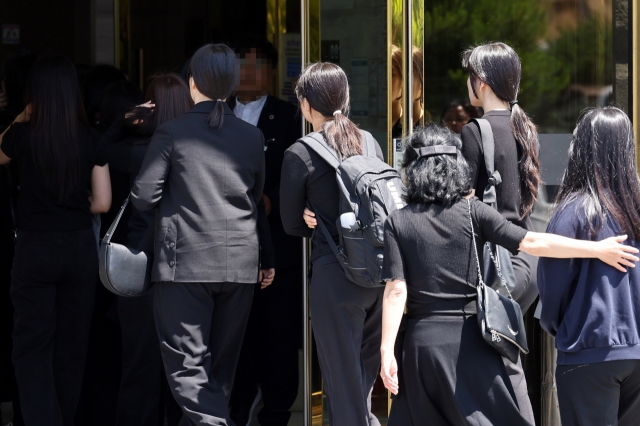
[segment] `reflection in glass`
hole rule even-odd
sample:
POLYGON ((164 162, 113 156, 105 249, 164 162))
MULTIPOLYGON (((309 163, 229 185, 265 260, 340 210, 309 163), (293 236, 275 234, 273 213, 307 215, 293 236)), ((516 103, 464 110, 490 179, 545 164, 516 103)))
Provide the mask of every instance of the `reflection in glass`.
POLYGON ((441 112, 442 120, 442 124, 457 134, 461 134, 463 127, 473 118, 478 118, 482 116, 482 108, 474 107, 467 98, 466 100, 454 100, 441 112))
MULTIPOLYGON (((503 41, 514 47, 522 60, 522 79, 520 103, 539 127, 541 133, 570 133, 581 111, 586 107, 607 104, 615 100, 613 89, 614 79, 612 17, 612 0, 593 1, 579 0, 569 2, 557 0, 511 0, 507 3, 490 0, 425 0, 425 61, 429 66, 425 74, 426 108, 432 111, 443 111, 452 100, 466 97, 466 75, 460 66, 460 52, 471 46, 490 41, 503 41)), ((436 121, 443 121, 442 115, 436 118, 436 121)))
MULTIPOLYGON (((392 77, 391 103, 392 131, 392 137, 397 138, 402 137, 402 87, 403 83, 402 64, 402 50, 397 46, 392 44, 391 51, 392 77)), ((414 46, 412 47, 413 90, 412 115, 414 128, 425 123, 430 121, 430 113, 424 109, 424 63, 423 52, 418 47, 414 46)))

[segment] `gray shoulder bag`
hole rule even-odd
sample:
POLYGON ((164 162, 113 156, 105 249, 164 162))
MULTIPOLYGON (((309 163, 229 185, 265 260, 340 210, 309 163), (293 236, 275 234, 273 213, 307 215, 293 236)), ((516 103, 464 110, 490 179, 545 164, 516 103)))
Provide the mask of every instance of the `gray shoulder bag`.
POLYGON ((130 194, 126 199, 119 212, 104 237, 101 243, 99 257, 99 277, 106 289, 117 295, 131 297, 143 295, 151 286, 151 268, 153 261, 153 256, 141 250, 130 248, 120 244, 111 243, 111 239, 130 199, 130 194))
POLYGON ((517 362, 520 352, 529 353, 523 317, 520 306, 511 296, 497 260, 493 253, 488 249, 491 261, 494 265, 502 286, 506 289, 508 297, 504 296, 489 286, 484 281, 475 238, 475 234, 471 212, 471 202, 467 199, 469 216, 471 228, 471 234, 478 275, 477 296, 477 315, 479 328, 485 341, 502 355, 513 363, 517 362))

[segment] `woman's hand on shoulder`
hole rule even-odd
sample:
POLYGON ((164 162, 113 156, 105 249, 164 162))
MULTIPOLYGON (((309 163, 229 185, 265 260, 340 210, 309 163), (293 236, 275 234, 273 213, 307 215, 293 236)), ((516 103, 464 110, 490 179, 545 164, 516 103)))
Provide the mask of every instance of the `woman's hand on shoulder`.
POLYGON ((611 237, 600 241, 596 244, 600 245, 598 252, 598 259, 622 272, 626 272, 625 266, 628 267, 635 268, 635 263, 639 261, 640 259, 632 254, 636 254, 640 251, 632 246, 622 244, 627 238, 626 234, 621 236, 611 237))
POLYGON ((317 219, 316 221, 315 215, 311 210, 305 207, 303 214, 303 218, 308 227, 314 229, 317 225, 317 219))
POLYGON ((397 395, 399 390, 398 375, 398 365, 393 352, 385 352, 383 351, 381 355, 381 370, 380 374, 384 384, 385 388, 386 388, 395 395, 397 395))

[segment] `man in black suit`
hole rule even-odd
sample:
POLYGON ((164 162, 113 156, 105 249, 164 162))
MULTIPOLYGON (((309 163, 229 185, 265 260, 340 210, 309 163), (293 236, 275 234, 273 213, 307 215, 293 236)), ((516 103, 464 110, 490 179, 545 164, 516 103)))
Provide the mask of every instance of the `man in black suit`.
POLYGON ((277 67, 278 55, 274 46, 263 38, 248 36, 235 43, 235 50, 240 62, 240 83, 236 91, 236 96, 229 99, 229 106, 239 118, 258 127, 264 135, 266 143, 265 148, 266 175, 263 199, 267 208, 269 226, 275 251, 277 275, 271 286, 255 291, 252 309, 236 373, 236 378, 231 399, 231 417, 238 426, 245 426, 249 419, 251 408, 260 387, 264 406, 257 415, 260 426, 286 426, 290 417, 290 409, 297 396, 298 384, 298 349, 301 345, 302 329, 302 239, 285 234, 280 218, 279 199, 280 176, 284 153, 302 134, 301 118, 295 106, 269 94, 277 67))

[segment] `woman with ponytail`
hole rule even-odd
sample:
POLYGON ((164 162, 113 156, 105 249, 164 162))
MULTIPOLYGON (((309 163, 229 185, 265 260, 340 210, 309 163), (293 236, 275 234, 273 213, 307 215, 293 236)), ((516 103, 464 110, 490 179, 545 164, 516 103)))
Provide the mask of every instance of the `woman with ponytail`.
MULTIPOLYGON (((533 231, 530 215, 538 194, 538 186, 541 182, 538 158, 539 144, 536 127, 518 104, 518 96, 521 74, 521 63, 517 53, 509 46, 500 42, 477 46, 462 53, 462 65, 469 75, 467 83, 471 104, 484 110, 484 118, 490 123, 495 145, 494 165, 502 180, 496 187, 497 210, 509 221, 529 231, 533 231)), ((473 121, 462 127, 462 151, 468 163, 472 188, 482 201, 484 191, 489 182, 483 153, 481 132, 477 122, 473 121)), ((520 253, 511 259, 517 283, 512 295, 521 306, 523 314, 529 308, 537 296, 536 276, 537 258, 527 253, 520 253)), ((505 361, 513 383, 521 411, 533 422, 533 414, 521 366, 505 361)))
MULTIPOLYGON (((314 232, 318 217, 325 224, 334 241, 338 242, 339 192, 333 167, 305 143, 298 141, 286 151, 283 164, 280 193, 282 225, 288 234, 312 239, 313 245, 309 300, 320 364, 329 407, 329 419, 331 426, 380 426, 379 420, 371 413, 371 393, 380 365, 381 322, 383 287, 373 288, 360 287, 348 279, 322 232, 314 232)), ((365 139, 372 136, 359 129, 348 117, 350 103, 347 77, 339 66, 329 63, 315 63, 305 69, 298 80, 296 91, 302 113, 312 126, 316 136, 343 159, 363 153, 365 139)), ((384 155, 375 141, 376 156, 382 160, 384 155)))
POLYGON ((263 204, 259 214, 265 175, 264 139, 259 129, 237 118, 224 101, 237 85, 239 74, 235 55, 229 47, 219 44, 209 44, 199 49, 192 58, 189 76, 189 90, 195 106, 188 112, 156 128, 132 190, 132 202, 138 210, 145 211, 156 207, 154 257, 151 280, 155 282, 154 313, 162 356, 169 385, 184 414, 182 424, 195 425, 231 424, 228 402, 255 286, 259 281, 264 287, 272 282, 274 275, 272 252, 263 204))

